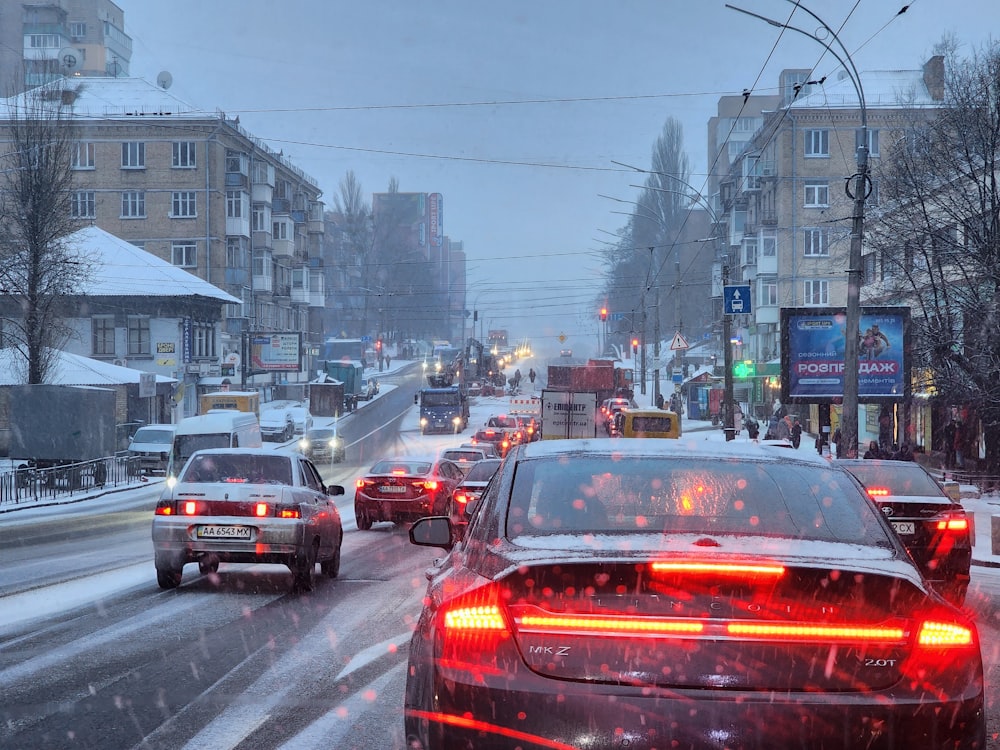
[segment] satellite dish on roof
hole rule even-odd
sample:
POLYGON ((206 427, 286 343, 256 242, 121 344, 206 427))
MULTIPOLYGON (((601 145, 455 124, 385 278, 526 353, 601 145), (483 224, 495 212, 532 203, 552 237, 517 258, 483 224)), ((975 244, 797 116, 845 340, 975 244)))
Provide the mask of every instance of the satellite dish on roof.
POLYGON ((169 89, 172 84, 173 79, 171 73, 165 70, 159 73, 156 80, 157 85, 164 89, 169 89))
POLYGON ((81 69, 83 60, 82 54, 77 48, 67 47, 61 49, 58 54, 59 66, 60 72, 65 76, 73 75, 81 69))

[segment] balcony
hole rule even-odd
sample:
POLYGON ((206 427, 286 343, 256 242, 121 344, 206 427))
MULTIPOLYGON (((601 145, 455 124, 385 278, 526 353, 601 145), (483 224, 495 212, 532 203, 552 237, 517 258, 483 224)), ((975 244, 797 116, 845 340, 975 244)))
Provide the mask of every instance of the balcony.
POLYGON ((225 184, 227 188, 240 188, 244 190, 249 190, 250 186, 249 177, 244 174, 232 172, 227 172, 225 175, 225 184))
POLYGON ((778 221, 776 212, 772 211, 758 212, 758 221, 761 226, 777 226, 778 221))

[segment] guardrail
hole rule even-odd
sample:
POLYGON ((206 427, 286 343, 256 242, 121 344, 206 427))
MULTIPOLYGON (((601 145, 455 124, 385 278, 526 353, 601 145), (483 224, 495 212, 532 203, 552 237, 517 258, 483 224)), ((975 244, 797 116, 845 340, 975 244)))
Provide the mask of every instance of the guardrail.
POLYGON ((137 457, 115 456, 43 469, 27 466, 0 473, 0 507, 36 503, 40 501, 91 493, 96 489, 120 487, 140 483, 142 479, 139 472, 137 457))

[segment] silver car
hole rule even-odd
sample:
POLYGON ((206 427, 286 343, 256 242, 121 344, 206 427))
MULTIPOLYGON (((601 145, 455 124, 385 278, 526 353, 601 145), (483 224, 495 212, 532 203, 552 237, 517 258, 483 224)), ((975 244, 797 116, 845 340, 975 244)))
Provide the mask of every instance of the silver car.
POLYGON ((331 578, 338 576, 343 535, 341 519, 331 496, 345 494, 342 485, 325 486, 313 463, 300 453, 259 449, 236 448, 198 451, 191 456, 175 482, 169 482, 156 506, 152 529, 158 585, 168 590, 180 585, 184 564, 196 562, 202 574, 217 572, 220 562, 284 564, 292 571, 295 590, 312 590, 316 563, 320 563, 322 573, 331 578))

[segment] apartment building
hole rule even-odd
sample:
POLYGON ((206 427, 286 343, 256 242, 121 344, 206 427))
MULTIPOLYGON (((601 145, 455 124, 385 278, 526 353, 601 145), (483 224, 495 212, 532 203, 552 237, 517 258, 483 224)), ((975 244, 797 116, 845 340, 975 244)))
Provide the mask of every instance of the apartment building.
POLYGON ((129 76, 133 40, 124 32, 124 13, 115 3, 107 0, 0 0, 0 87, 0 96, 11 96, 29 89, 58 80, 64 76, 129 76))
MULTIPOLYGON (((847 278, 853 200, 845 190, 845 179, 856 173, 862 114, 854 84, 844 72, 831 76, 822 83, 802 81, 802 70, 782 73, 783 104, 766 115, 761 126, 733 162, 733 166, 719 185, 719 201, 726 232, 731 284, 742 280, 752 286, 755 306, 751 315, 735 317, 734 330, 740 342, 733 360, 771 361, 780 355, 779 312, 781 307, 846 306, 847 278)), ((914 126, 917 119, 943 105, 943 58, 934 56, 919 70, 863 71, 861 75, 867 121, 869 159, 873 163, 891 153, 892 145, 914 126)), ((873 180, 867 200, 870 207, 879 205, 878 182, 873 180)))
MULTIPOLYGON (((58 108, 75 144, 71 161, 76 180, 71 213, 81 226, 95 225, 212 284, 242 302, 227 305, 221 336, 197 367, 200 375, 245 378, 250 385, 306 380, 313 365, 308 358, 322 340, 323 279, 320 249, 324 229, 322 195, 316 181, 222 112, 204 112, 184 102, 162 87, 138 78, 68 78, 38 92, 46 106, 58 108), (286 363, 272 371, 265 366, 250 367, 250 348, 254 334, 295 334, 301 337, 302 353, 297 371, 286 363)), ((6 149, 0 134, 0 151, 6 149)))

